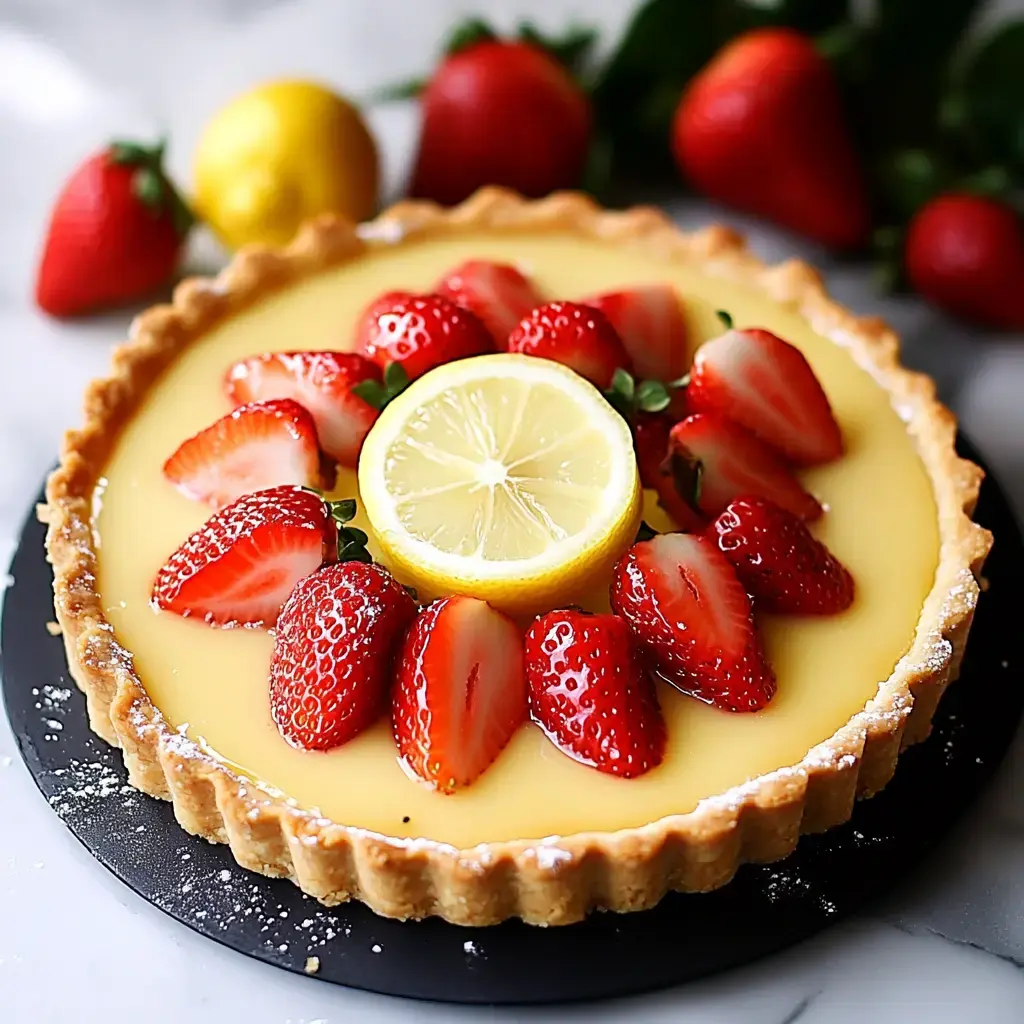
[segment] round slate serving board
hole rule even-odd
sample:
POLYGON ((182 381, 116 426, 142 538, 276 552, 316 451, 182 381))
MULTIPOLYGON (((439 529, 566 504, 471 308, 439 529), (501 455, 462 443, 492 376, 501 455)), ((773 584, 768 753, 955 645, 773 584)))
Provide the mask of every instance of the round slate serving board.
POLYGON ((629 915, 595 914, 579 925, 539 930, 513 921, 492 928, 464 929, 436 920, 403 923, 381 919, 358 903, 325 909, 289 883, 240 870, 227 849, 189 836, 176 824, 169 805, 131 790, 118 754, 89 732, 82 698, 68 677, 60 638, 51 636, 51 575, 43 554, 44 528, 29 518, 13 561, 2 621, 2 664, 5 704, 22 755, 44 797, 97 860, 148 901, 185 925, 246 955, 295 972, 316 968, 315 978, 384 993, 457 1002, 521 1003, 605 997, 672 985, 753 960, 810 936, 884 891, 925 857, 989 778, 1015 733, 1024 700, 1021 667, 1014 659, 1013 638, 1019 624, 1019 585, 1024 576, 1024 546, 1006 501, 994 481, 986 482, 976 516, 998 538, 986 572, 991 585, 980 604, 960 681, 945 695, 929 741, 903 754, 895 779, 881 795, 858 805, 851 822, 824 835, 805 837, 792 857, 773 865, 743 867, 730 885, 711 894, 669 896, 655 910, 629 915))

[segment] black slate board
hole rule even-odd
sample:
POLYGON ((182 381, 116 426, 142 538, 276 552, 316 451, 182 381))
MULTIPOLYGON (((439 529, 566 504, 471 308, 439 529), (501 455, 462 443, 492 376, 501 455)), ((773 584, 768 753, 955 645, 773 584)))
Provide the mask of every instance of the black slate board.
POLYGON ((1024 700, 1021 667, 1012 650, 1019 621, 1018 587, 1024 576, 1024 550, 1018 528, 997 484, 986 482, 976 517, 998 537, 986 573, 991 585, 980 604, 961 678, 944 698, 930 740, 903 755, 895 781, 880 795, 859 805, 850 823, 821 836, 804 837, 794 855, 777 865, 745 866, 730 885, 712 894, 670 896, 652 911, 629 915, 596 914, 580 925, 544 930, 513 922, 486 929, 462 929, 437 920, 403 923, 380 919, 358 903, 325 910, 290 884, 239 870, 227 849, 187 836, 175 822, 169 805, 143 796, 128 787, 120 757, 88 731, 82 698, 68 678, 60 639, 49 635, 44 625, 52 619, 50 571, 43 557, 43 528, 30 517, 13 562, 2 622, 3 687, 7 711, 24 760, 47 801, 100 862, 145 899, 189 927, 240 952, 292 971, 303 972, 309 957, 319 957, 318 979, 389 994, 459 1002, 521 1003, 606 997, 671 985, 754 960, 810 936, 875 897, 923 860, 988 780, 1015 733, 1024 700))

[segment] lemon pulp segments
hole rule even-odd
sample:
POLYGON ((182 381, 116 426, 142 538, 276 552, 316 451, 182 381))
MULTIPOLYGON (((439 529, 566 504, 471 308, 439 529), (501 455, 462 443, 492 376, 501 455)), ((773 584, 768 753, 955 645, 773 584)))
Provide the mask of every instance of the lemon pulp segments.
POLYGON ((359 488, 367 518, 384 555, 399 578, 419 589, 421 598, 467 592, 515 614, 533 613, 570 601, 594 585, 633 540, 639 519, 640 488, 629 428, 591 384, 560 364, 522 355, 500 354, 463 360, 440 367, 418 380, 386 408, 366 439, 359 463, 359 488))

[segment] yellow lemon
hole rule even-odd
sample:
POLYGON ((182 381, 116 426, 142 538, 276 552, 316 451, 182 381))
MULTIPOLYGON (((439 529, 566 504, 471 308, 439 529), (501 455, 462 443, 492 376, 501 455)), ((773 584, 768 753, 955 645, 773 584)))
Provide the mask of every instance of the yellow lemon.
POLYGON ((519 354, 493 354, 448 363, 422 376, 386 407, 365 440, 358 467, 359 490, 367 520, 387 563, 401 580, 417 588, 421 600, 454 593, 472 594, 514 615, 525 616, 570 603, 606 582, 612 566, 634 540, 640 518, 641 492, 629 427, 590 383, 559 363, 519 354))
POLYGON ((253 242, 287 244, 303 220, 329 210, 358 221, 370 217, 377 203, 378 161, 375 144, 359 112, 349 102, 324 87, 308 81, 276 81, 256 88, 230 101, 205 127, 194 155, 195 208, 227 246, 234 248, 253 242))

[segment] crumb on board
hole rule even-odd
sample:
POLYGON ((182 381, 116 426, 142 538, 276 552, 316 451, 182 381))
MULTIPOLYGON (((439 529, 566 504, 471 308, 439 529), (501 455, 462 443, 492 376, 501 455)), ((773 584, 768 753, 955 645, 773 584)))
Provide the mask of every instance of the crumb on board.
POLYGON ((304 969, 306 974, 316 974, 320 968, 320 958, 317 956, 308 956, 305 962, 304 969))
POLYGON ((62 635, 62 628, 58 622, 52 620, 46 622, 45 627, 49 635, 54 637, 62 635))

